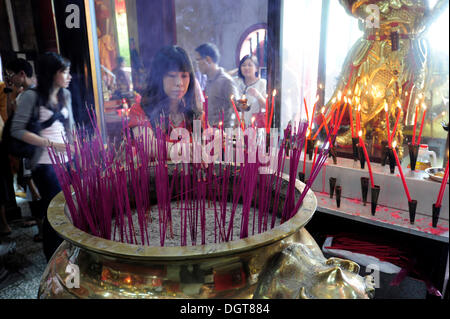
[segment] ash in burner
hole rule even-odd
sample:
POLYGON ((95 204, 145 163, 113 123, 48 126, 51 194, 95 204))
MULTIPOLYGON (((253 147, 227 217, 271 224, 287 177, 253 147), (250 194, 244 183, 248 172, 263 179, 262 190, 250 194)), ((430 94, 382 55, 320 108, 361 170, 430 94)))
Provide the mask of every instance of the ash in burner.
MULTIPOLYGON (((240 239, 242 231, 241 226, 244 227, 241 222, 243 211, 243 205, 239 204, 236 206, 232 222, 231 221, 231 216, 233 212, 233 203, 228 203, 224 214, 222 213, 218 203, 214 209, 214 202, 207 203, 203 213, 199 210, 197 214, 195 210, 186 210, 181 207, 181 203, 171 202, 171 221, 168 217, 163 223, 163 216, 159 215, 158 207, 156 205, 151 207, 150 211, 146 216, 147 225, 140 225, 137 212, 133 212, 132 219, 133 238, 130 238, 130 223, 125 217, 122 224, 114 219, 112 222, 112 231, 111 238, 116 241, 134 244, 157 247, 159 246, 170 247, 204 245, 236 240, 240 239), (123 229, 122 234, 119 228, 123 229), (225 240, 228 236, 229 240, 225 240)), ((266 231, 270 224, 271 216, 269 216, 269 223, 264 227, 264 218, 259 218, 257 208, 256 210, 252 207, 249 212, 248 233, 248 237, 266 231), (259 219, 262 223, 258 223, 259 219)), ((276 217, 274 228, 280 224, 280 219, 276 217)))

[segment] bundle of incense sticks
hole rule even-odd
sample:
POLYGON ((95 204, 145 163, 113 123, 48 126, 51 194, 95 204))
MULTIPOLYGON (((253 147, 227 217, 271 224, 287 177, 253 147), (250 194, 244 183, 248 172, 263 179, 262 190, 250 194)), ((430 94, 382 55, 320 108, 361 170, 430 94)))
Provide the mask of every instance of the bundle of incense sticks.
MULTIPOLYGON (((276 227, 277 216, 283 224, 297 213, 307 193, 327 158, 330 144, 326 143, 321 148, 306 187, 296 202, 295 185, 301 151, 306 143, 307 122, 301 123, 294 129, 289 125, 284 132, 283 138, 274 141, 282 147, 271 147, 269 156, 277 161, 276 169, 270 169, 246 138, 237 148, 245 150, 243 163, 238 162, 237 155, 229 162, 218 162, 214 164, 194 163, 170 163, 168 148, 169 137, 164 128, 163 121, 152 130, 148 125, 140 126, 131 132, 126 119, 123 120, 123 142, 119 145, 104 142, 92 113, 91 120, 95 129, 91 135, 83 127, 75 131, 73 146, 67 145, 67 156, 73 159, 68 163, 64 155, 49 149, 54 169, 61 185, 74 226, 95 236, 126 243, 150 246, 152 240, 159 240, 159 246, 165 246, 167 238, 173 238, 174 219, 179 221, 179 246, 207 244, 206 231, 213 229, 215 243, 232 241, 235 226, 240 227, 239 238, 244 238, 276 227), (290 159, 287 188, 282 177, 287 155, 290 159), (151 233, 149 225, 157 222, 159 234, 151 233), (158 208, 156 216, 152 216, 152 207, 158 208), (156 194, 156 204, 151 200, 152 194, 156 194), (250 159, 253 154, 257 154, 256 161, 250 159), (287 191, 282 197, 282 187, 287 191), (207 222, 210 216, 215 222, 207 222), (261 174, 263 168, 269 169, 261 174), (241 225, 234 225, 238 220, 241 225)), ((266 148, 258 143, 267 160, 266 148)))

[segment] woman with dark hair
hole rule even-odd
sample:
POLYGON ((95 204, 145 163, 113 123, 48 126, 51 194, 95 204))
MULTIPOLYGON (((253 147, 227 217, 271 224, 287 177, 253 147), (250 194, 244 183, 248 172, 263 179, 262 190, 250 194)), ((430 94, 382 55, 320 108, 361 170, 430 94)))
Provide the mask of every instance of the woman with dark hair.
POLYGON ((130 127, 135 127, 140 125, 144 122, 150 125, 153 131, 156 127, 161 127, 169 136, 171 129, 183 127, 192 132, 194 119, 199 119, 202 113, 199 97, 201 90, 195 78, 193 67, 190 59, 185 50, 177 46, 166 46, 159 50, 156 54, 152 62, 151 69, 146 90, 142 98, 142 106, 135 104, 130 111, 130 127))
MULTIPOLYGON (((38 60, 36 73, 38 84, 36 88, 25 91, 17 101, 17 108, 12 121, 11 130, 12 136, 26 143, 36 146, 34 153, 26 164, 32 171, 32 177, 41 196, 37 209, 43 221, 43 225, 35 239, 40 240, 39 236, 42 236, 44 253, 48 261, 62 241, 50 225, 46 217, 48 207, 51 201, 61 190, 58 180, 53 169, 52 164, 47 148, 52 146, 57 152, 66 153, 66 141, 72 143, 71 133, 74 122, 72 113, 71 94, 67 89, 71 81, 70 68, 70 61, 54 53, 46 53, 38 60), (30 122, 37 123, 40 129, 37 134, 27 130, 27 126, 30 122)), ((70 160, 65 153, 66 162, 70 160)))
POLYGON ((250 111, 244 112, 244 119, 247 126, 251 125, 253 115, 257 113, 261 113, 264 108, 265 110, 266 98, 266 80, 259 77, 259 64, 255 56, 246 55, 240 61, 238 69, 238 75, 235 79, 240 95, 240 99, 244 94, 250 107, 250 111))

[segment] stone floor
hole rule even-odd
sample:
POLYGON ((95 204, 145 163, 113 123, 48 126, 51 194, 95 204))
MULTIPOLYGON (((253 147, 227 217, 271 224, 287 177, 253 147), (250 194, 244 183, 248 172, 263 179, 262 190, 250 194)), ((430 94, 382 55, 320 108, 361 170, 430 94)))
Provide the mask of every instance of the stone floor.
MULTIPOLYGON (((6 271, 0 274, 0 299, 36 299, 37 297, 40 280, 47 264, 42 249, 42 243, 33 242, 33 237, 38 231, 37 226, 22 228, 23 220, 9 221, 12 232, 9 236, 0 238, 2 244, 12 242, 16 242, 16 253, 8 255, 0 260, 0 266, 2 262, 6 271)), ((29 209, 28 202, 25 200, 17 197, 17 204, 21 209, 22 217, 25 219, 31 216, 29 209)))

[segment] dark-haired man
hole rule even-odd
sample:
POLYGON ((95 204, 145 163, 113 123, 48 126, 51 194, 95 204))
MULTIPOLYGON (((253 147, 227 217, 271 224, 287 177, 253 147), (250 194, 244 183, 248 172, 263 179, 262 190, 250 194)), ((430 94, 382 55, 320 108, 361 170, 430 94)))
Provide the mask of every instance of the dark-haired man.
POLYGON ((33 69, 31 64, 24 59, 18 58, 13 60, 6 64, 5 69, 5 78, 6 90, 9 92, 3 92, 7 94, 7 104, 1 106, 1 114, 5 123, 10 114, 15 111, 16 101, 17 99, 23 91, 33 87, 37 84, 33 76, 33 69))
MULTIPOLYGON (((22 58, 18 58, 10 61, 5 66, 6 73, 5 75, 7 95, 7 104, 5 112, 6 114, 5 123, 7 118, 12 117, 16 109, 16 105, 21 95, 25 90, 30 89, 36 86, 36 80, 33 74, 33 67, 29 62, 22 58)), ((39 197, 38 191, 31 177, 31 171, 25 168, 23 160, 9 155, 9 160, 12 173, 17 175, 17 184, 25 190, 28 187, 31 193, 32 200, 29 204, 33 216, 35 215, 34 211, 35 209, 36 201, 39 197)), ((36 221, 25 221, 23 225, 26 226, 36 224, 36 221)), ((15 193, 16 196, 27 197, 24 192, 18 191, 20 192, 15 193)), ((12 175, 9 181, 13 186, 12 175)), ((38 241, 40 241, 39 236, 37 234, 38 241)), ((14 186, 10 187, 14 190, 14 186)), ((39 221, 38 222, 38 226, 40 226, 39 221)), ((39 234, 41 231, 39 228, 39 234)))
POLYGON ((223 125, 226 127, 233 127, 234 125, 233 115, 234 113, 230 98, 233 96, 237 99, 238 93, 236 85, 230 75, 225 72, 223 68, 219 66, 220 57, 220 53, 217 47, 213 44, 209 43, 205 43, 195 49, 195 59, 200 72, 207 75, 207 80, 205 88, 205 92, 208 99, 208 121, 211 126, 217 126, 222 120, 222 110, 224 114, 224 121, 223 125))

